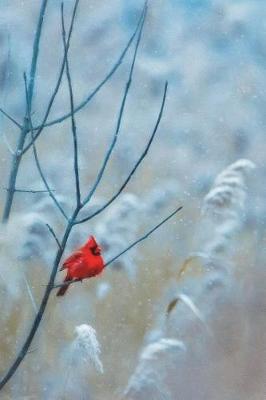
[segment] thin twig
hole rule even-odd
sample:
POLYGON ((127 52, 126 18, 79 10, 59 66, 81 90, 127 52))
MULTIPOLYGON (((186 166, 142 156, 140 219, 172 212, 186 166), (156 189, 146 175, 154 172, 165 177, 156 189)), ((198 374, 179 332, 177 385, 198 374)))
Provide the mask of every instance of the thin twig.
POLYGON ((37 27, 36 34, 33 46, 33 54, 31 66, 29 79, 28 94, 28 104, 27 108, 29 108, 28 110, 31 114, 32 101, 35 82, 36 73, 38 57, 39 53, 39 47, 43 21, 46 8, 48 1, 49 0, 43 0, 41 7, 39 19, 37 27))
POLYGON ((173 212, 169 215, 153 228, 140 238, 134 242, 121 252, 115 256, 107 262, 106 261, 105 268, 116 260, 121 256, 127 252, 138 244, 146 239, 154 232, 159 228, 171 218, 181 210, 184 207, 180 206, 173 212))
POLYGON ((123 115, 127 98, 131 84, 136 59, 143 28, 145 20, 146 14, 147 9, 145 4, 145 6, 142 19, 140 29, 137 40, 132 61, 128 79, 125 88, 123 95, 122 100, 119 111, 115 130, 112 141, 107 151, 101 167, 99 171, 95 181, 89 193, 86 197, 82 203, 82 206, 86 205, 89 202, 101 181, 109 160, 116 144, 120 129, 123 115))
POLYGON ((68 34, 68 38, 66 44, 64 48, 64 54, 57 81, 55 87, 48 104, 42 123, 37 127, 32 129, 38 131, 34 134, 34 138, 32 138, 30 142, 25 146, 22 153, 24 154, 32 145, 35 141, 40 135, 44 128, 44 127, 49 126, 46 122, 48 118, 53 104, 61 84, 65 66, 67 54, 70 46, 70 41, 73 31, 74 23, 76 15, 79 2, 79 0, 76 0, 74 6, 72 14, 70 26, 68 34))
MULTIPOLYGON (((76 208, 69 220, 68 218, 64 234, 61 242, 56 254, 53 265, 50 275, 49 280, 47 285, 40 305, 37 313, 34 319, 31 327, 25 341, 20 350, 18 354, 5 374, 0 381, 0 390, 2 389, 15 373, 26 355, 30 347, 34 337, 38 329, 47 305, 51 291, 52 291, 54 282, 59 264, 65 248, 68 238, 73 227, 73 224, 78 214, 79 210, 76 208)), ((26 115, 27 119, 25 119, 25 127, 31 123, 30 112, 28 105, 28 100, 27 85, 26 88, 27 111, 26 115)), ((17 174, 18 164, 14 175, 15 179, 11 182, 15 188, 16 175, 17 174)), ((29 128, 33 136, 32 124, 29 128)), ((34 144, 32 148, 36 150, 34 144)), ((42 13, 43 7, 40 8, 42 13)), ((38 160, 38 156, 34 158, 38 160)))
MULTIPOLYGON (((13 202, 14 194, 13 188, 15 187, 17 175, 22 155, 31 147, 33 141, 35 141, 44 127, 53 125, 61 122, 70 117, 70 113, 66 114, 47 123, 45 123, 49 115, 53 103, 61 83, 61 81, 63 74, 65 60, 64 58, 60 71, 56 86, 48 105, 46 113, 42 123, 39 126, 32 128, 39 131, 35 134, 33 139, 24 147, 26 135, 29 129, 25 121, 22 127, 17 149, 13 157, 11 170, 9 180, 9 188, 11 189, 8 194, 5 204, 2 221, 7 223, 13 202)), ((93 90, 87 97, 87 98, 76 107, 74 111, 76 113, 88 104, 91 100, 108 81, 120 66, 138 31, 142 20, 143 14, 142 14, 136 28, 118 59, 109 72, 104 78, 93 90)), ((45 13, 46 1, 44 0, 43 1, 40 11, 38 26, 42 24, 43 19, 42 15, 45 13)), ((32 60, 32 64, 35 57, 38 57, 38 46, 34 46, 34 50, 32 60)), ((40 39, 41 30, 36 29, 35 42, 40 39)), ((70 40, 71 32, 71 26, 69 30, 68 41, 70 40)), ((144 8, 145 9, 147 5, 147 1, 146 0, 144 8)), ((75 6, 74 8, 73 16, 75 13, 75 6)))
POLYGON ((73 140, 74 160, 75 186, 76 184, 76 202, 78 208, 80 205, 81 194, 80 191, 79 166, 78 157, 78 147, 77 132, 74 114, 74 99, 72 83, 69 65, 67 50, 66 34, 65 30, 64 15, 64 10, 63 3, 61 3, 61 18, 62 32, 62 36, 64 47, 66 62, 66 73, 69 91, 70 104, 71 114, 71 118, 72 136, 73 140))
MULTIPOLYGON (((111 264, 134 247, 146 239, 154 232, 170 219, 180 211, 183 207, 184 206, 180 206, 173 212, 164 219, 158 224, 155 226, 144 235, 132 243, 128 246, 122 251, 105 263, 104 268, 105 268, 111 264)), ((58 288, 77 282, 81 281, 81 279, 75 279, 70 281, 64 282, 60 284, 54 285, 53 288, 58 288)), ((88 279, 90 278, 86 278, 84 279, 88 279)))
POLYGON ((58 240, 57 236, 54 231, 53 228, 48 224, 50 223, 46 223, 46 225, 49 231, 53 237, 57 244, 59 249, 61 249, 60 241, 58 240))
MULTIPOLYGON (((3 91, 3 98, 2 100, 4 105, 6 103, 7 95, 7 86, 9 82, 10 74, 11 54, 10 35, 9 31, 8 33, 7 31, 7 60, 5 64, 4 71, 4 79, 2 93, 3 91)), ((4 128, 2 132, 2 134, 3 140, 9 152, 14 156, 15 152, 12 147, 7 137, 4 128)), ((1 114, 1 122, 2 120, 3 114, 2 116, 1 114)))
POLYGON ((1 108, 0 107, 0 112, 8 119, 14 123, 18 128, 22 129, 22 125, 17 121, 9 114, 1 108))
POLYGON ((49 299, 50 294, 53 288, 54 281, 61 258, 70 233, 73 226, 73 221, 77 214, 76 210, 67 224, 64 236, 63 237, 60 248, 57 251, 50 276, 48 284, 46 287, 45 292, 37 313, 24 343, 18 354, 6 373, 0 381, 0 391, 10 379, 14 375, 20 364, 24 358, 27 354, 37 330, 39 326, 41 321, 49 299))
MULTIPOLYGON (((52 191, 42 170, 38 156, 38 155, 35 143, 33 143, 33 152, 36 165, 39 173, 49 195, 53 201, 55 205, 65 218, 67 220, 68 220, 68 216, 66 214, 64 210, 55 196, 52 191)), ((29 105, 28 98, 27 81, 26 74, 24 73, 25 92, 26 102, 28 109, 28 115, 29 125, 31 129, 32 138, 33 136, 32 123, 30 114, 29 113, 29 105)))
MULTIPOLYGON (((49 191, 47 190, 40 190, 20 189, 14 188, 14 191, 20 193, 30 193, 34 194, 41 193, 49 193, 49 191)), ((8 188, 3 188, 3 190, 10 191, 10 189, 8 188)), ((51 189, 49 189, 53 192, 55 192, 55 190, 51 189)))
MULTIPOLYGON (((25 144, 26 136, 29 130, 27 116, 27 110, 25 114, 23 126, 21 126, 21 130, 17 145, 16 151, 12 158, 12 162, 11 167, 8 186, 10 190, 7 192, 7 196, 5 204, 4 209, 2 220, 4 223, 8 221, 12 206, 14 197, 14 189, 16 185, 16 181, 19 168, 22 156, 22 152, 25 144)), ((30 72, 30 78, 28 90, 29 104, 26 108, 31 113, 32 100, 33 96, 37 64, 39 53, 39 45, 41 37, 43 22, 48 0, 42 0, 39 15, 36 31, 34 39, 32 56, 30 72)))
MULTIPOLYGON (((39 308, 25 341, 12 364, 0 381, 0 391, 14 374, 27 354, 37 331, 41 322, 51 293, 54 287, 54 283, 58 268, 70 234, 76 222, 79 213, 82 208, 82 203, 76 207, 71 217, 67 221, 64 234, 56 253, 48 283, 46 286, 44 294, 39 308)), ((144 240, 163 224, 177 213, 182 207, 180 207, 172 213, 152 229, 144 235, 106 263, 105 267, 109 265, 136 245, 144 240)), ((33 130, 31 119, 31 115, 28 104, 27 84, 26 86, 26 91, 27 109, 25 125, 31 132, 32 136, 32 140, 34 143, 33 130)), ((33 142, 33 147, 35 155, 35 159, 38 161, 35 145, 33 142)), ((143 15, 143 19, 141 28, 142 30, 145 15, 143 15)), ((136 52, 134 53, 134 60, 136 56, 136 52)), ((145 6, 144 14, 146 13, 146 8, 145 6)), ((49 195, 51 194, 48 186, 49 195)), ((127 92, 128 88, 124 91, 127 92)), ((138 47, 139 40, 137 44, 138 47)), ((140 165, 138 164, 136 168, 140 165)), ((101 177, 99 181, 100 183, 101 177)))
POLYGON ((156 123, 152 133, 148 142, 143 152, 139 158, 131 171, 128 176, 114 196, 110 199, 102 206, 90 215, 82 219, 77 221, 76 224, 78 224, 83 223, 88 221, 106 209, 123 191, 135 173, 141 163, 147 154, 152 143, 160 123, 164 108, 166 98, 168 83, 166 82, 165 84, 163 97, 162 102, 156 123))
MULTIPOLYGON (((79 105, 75 107, 74 112, 75 113, 79 111, 85 107, 100 90, 110 79, 122 63, 139 29, 142 20, 143 14, 142 14, 135 29, 133 33, 129 39, 125 47, 117 60, 111 68, 111 69, 103 79, 92 91, 79 105)), ((35 131, 43 127, 46 127, 63 122, 67 118, 71 117, 71 112, 64 115, 46 123, 42 123, 42 124, 34 128, 35 131)), ((24 152, 26 152, 31 145, 30 143, 25 147, 24 152)), ((35 134, 34 140, 38 139, 36 134, 35 134)), ((146 4, 148 2, 145 2, 145 6, 146 4)), ((62 74, 63 76, 63 71, 62 74)))

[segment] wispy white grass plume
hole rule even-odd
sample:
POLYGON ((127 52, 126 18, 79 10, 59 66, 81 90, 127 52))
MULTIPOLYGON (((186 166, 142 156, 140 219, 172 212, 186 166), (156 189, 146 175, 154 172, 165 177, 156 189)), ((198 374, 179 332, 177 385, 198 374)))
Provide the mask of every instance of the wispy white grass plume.
POLYGON ((103 373, 103 366, 100 357, 101 351, 99 342, 98 342, 95 329, 90 326, 91 325, 83 324, 75 328, 76 337, 73 343, 72 348, 73 359, 72 360, 75 364, 80 362, 84 362, 86 364, 93 365, 98 372, 103 373))
POLYGON ((52 379, 53 383, 49 389, 49 393, 47 398, 56 399, 77 399, 75 400, 91 399, 90 390, 91 392, 90 381, 94 370, 103 374, 103 366, 100 357, 101 352, 100 345, 98 341, 95 329, 87 324, 82 324, 75 327, 75 339, 63 349, 58 364, 57 369, 52 379))
MULTIPOLYGON (((167 323, 161 327, 161 332, 168 336, 174 336, 178 331, 178 337, 185 340, 191 351, 179 362, 175 364, 176 372, 188 363, 193 362, 192 355, 197 357, 204 352, 206 357, 212 357, 212 348, 216 349, 215 339, 218 332, 216 326, 217 310, 221 310, 221 304, 225 304, 229 301, 236 301, 239 289, 234 280, 230 260, 227 256, 229 250, 233 249, 232 243, 235 235, 243 225, 247 193, 247 181, 249 173, 256 167, 250 160, 239 160, 230 165, 217 176, 209 192, 204 198, 202 210, 203 217, 198 228, 202 231, 205 241, 200 243, 200 251, 193 253, 186 259, 177 276, 178 282, 168 303, 167 314, 170 318, 165 320, 167 323), (203 331, 198 335, 194 335, 197 330, 197 319, 201 322, 214 339, 211 346, 209 339, 203 331), (177 306, 176 312, 170 313, 177 306)), ((145 370, 142 366, 141 372, 145 377, 145 370)), ((137 370, 139 377, 140 365, 137 370)), ((157 320, 163 322, 163 318, 157 320)), ((136 378, 132 381, 136 383, 136 378)))
POLYGON ((147 362, 158 359, 160 357, 161 353, 171 352, 177 349, 180 349, 185 350, 186 348, 183 342, 179 340, 172 338, 162 338, 156 342, 151 343, 144 348, 140 356, 140 360, 146 362, 147 362))
POLYGON ((241 159, 230 165, 219 174, 215 180, 213 185, 208 194, 205 196, 202 209, 203 215, 208 218, 212 225, 209 229, 211 236, 204 251, 211 256, 221 255, 227 251, 230 248, 229 243, 234 233, 242 226, 243 220, 243 216, 247 194, 247 188, 246 184, 249 173, 255 168, 255 163, 245 159, 241 159))
POLYGON ((215 180, 213 185, 208 194, 205 196, 202 210, 205 215, 211 212, 217 215, 222 214, 224 217, 228 215, 234 216, 244 209, 246 194, 246 180, 250 171, 255 168, 255 164, 249 160, 241 159, 230 165, 219 174, 215 180))
POLYGON ((208 332, 209 333, 211 333, 210 328, 209 328, 203 315, 192 299, 191 296, 189 296, 184 293, 179 293, 177 297, 172 300, 168 307, 167 313, 169 314, 179 301, 183 302, 190 310, 200 322, 204 325, 208 332))
POLYGON ((149 398, 155 400, 165 400, 172 399, 166 387, 165 380, 175 357, 186 350, 184 343, 174 338, 166 338, 164 337, 155 342, 151 343, 144 347, 139 357, 138 364, 128 383, 128 385, 124 393, 125 398, 132 399, 142 399, 149 398))

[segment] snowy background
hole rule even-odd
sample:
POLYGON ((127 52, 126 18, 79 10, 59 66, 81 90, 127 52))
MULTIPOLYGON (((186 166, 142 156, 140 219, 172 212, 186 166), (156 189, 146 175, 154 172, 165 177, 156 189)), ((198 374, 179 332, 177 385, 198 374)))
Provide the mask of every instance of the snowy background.
MULTIPOLYGON (((137 400, 141 399, 206 400, 262 400, 266 395, 265 377, 266 369, 265 275, 266 169, 265 155, 266 93, 266 7, 260 0, 150 0, 129 96, 119 138, 106 174, 87 210, 94 210, 118 189, 146 144, 159 112, 165 80, 169 83, 166 107, 157 135, 148 155, 125 191, 110 208, 92 221, 75 228, 68 243, 66 254, 94 233, 104 250, 104 258, 108 259, 158 222, 179 204, 185 208, 145 242, 125 255, 98 278, 76 285, 60 300, 52 295, 42 323, 28 355, 2 393, 2 399, 54 399, 137 400), (84 348, 76 343, 83 324, 88 324, 96 330, 101 349, 100 357, 104 373, 83 357, 84 348)), ((16 193, 9 223, 0 230, 0 295, 1 299, 0 332, 0 375, 5 372, 23 342, 42 296, 57 246, 44 224, 49 222, 61 238, 64 221, 46 194, 16 193)), ((80 0, 69 54, 75 102, 79 104, 105 76, 117 60, 135 28, 143 6, 143 0, 80 0)), ((23 89, 23 71, 29 71, 34 34, 41 2, 31 0, 2 0, 0 6, 0 106, 21 123, 25 114, 25 97, 23 89)), ((134 43, 115 74, 89 104, 76 114, 80 151, 82 194, 86 194, 92 184, 112 136, 134 49, 134 43)), ((70 118, 44 130, 37 142, 38 151, 46 176, 66 209, 73 210, 74 192, 73 157, 70 118)), ((49 0, 44 22, 33 105, 33 125, 40 123, 55 85, 63 52, 60 31, 60 0, 49 0)), ((0 211, 4 206, 12 151, 16 146, 19 130, 0 114, 0 211)), ((43 189, 31 149, 22 160, 16 185, 18 189, 43 189)), ((65 77, 50 116, 49 121, 70 111, 67 83, 65 77)), ((69 24, 73 1, 67 0, 65 4, 66 23, 69 24)))

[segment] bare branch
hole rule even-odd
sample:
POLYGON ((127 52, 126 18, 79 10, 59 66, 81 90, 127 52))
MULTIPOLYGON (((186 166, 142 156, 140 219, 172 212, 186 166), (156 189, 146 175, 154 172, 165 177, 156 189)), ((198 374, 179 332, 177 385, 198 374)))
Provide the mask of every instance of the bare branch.
POLYGON ((27 108, 29 108, 29 112, 31 113, 31 109, 35 80, 36 75, 37 63, 39 52, 39 47, 41 34, 42 30, 42 26, 48 0, 43 0, 42 2, 36 33, 33 46, 33 53, 31 66, 29 79, 28 94, 28 104, 27 108))
MULTIPOLYGON (((100 90, 111 78, 116 71, 122 63, 139 29, 143 16, 143 11, 136 28, 126 45, 118 59, 104 78, 80 104, 74 108, 74 113, 78 112, 86 106, 100 90)), ((71 112, 64 115, 46 123, 52 106, 60 86, 64 70, 66 59, 66 52, 64 56, 56 86, 52 95, 44 118, 42 124, 32 129, 37 130, 37 132, 34 136, 34 142, 38 137, 43 129, 43 128, 54 125, 62 122, 71 116, 71 112)), ((70 28, 68 36, 67 45, 67 50, 68 52, 70 39, 73 27, 73 23, 78 2, 76 2, 72 18, 72 22, 70 28)), ((32 140, 24 147, 23 154, 32 146, 32 140)), ((148 2, 145 2, 144 11, 147 3, 148 2)))
POLYGON ((84 222, 88 221, 94 217, 99 214, 105 209, 120 195, 127 185, 135 173, 141 163, 147 154, 151 145, 153 141, 161 120, 163 113, 166 98, 168 83, 166 82, 165 84, 163 97, 162 102, 157 120, 155 126, 148 142, 143 152, 139 158, 128 176, 115 195, 110 199, 102 206, 92 214, 80 220, 76 221, 76 224, 84 223, 84 222))
MULTIPOLYGON (((29 130, 28 127, 28 122, 26 118, 24 118, 23 126, 21 126, 21 130, 18 142, 16 152, 13 154, 8 186, 10 190, 7 194, 2 220, 4 223, 8 221, 14 197, 14 190, 16 183, 17 176, 19 167, 21 161, 22 153, 24 147, 26 136, 29 130)), ((25 107, 29 109, 29 114, 31 113, 31 109, 33 93, 39 52, 39 45, 41 37, 43 22, 44 17, 48 0, 42 0, 34 39, 32 56, 30 72, 30 80, 28 90, 29 106, 25 107)), ((27 115, 27 112, 24 114, 27 115)))
MULTIPOLYGON (((105 263, 104 268, 105 268, 111 264, 134 247, 146 239, 159 228, 170 219, 180 211, 180 210, 184 207, 180 206, 173 212, 164 219, 158 224, 155 226, 144 235, 132 243, 122 251, 105 263)), ((75 279, 71 281, 63 282, 62 284, 58 284, 53 286, 53 289, 62 287, 63 286, 71 284, 82 280, 80 279, 75 279)), ((84 279, 88 279, 90 278, 86 278, 84 279)))
MULTIPOLYGON (((4 94, 3 98, 3 102, 5 105, 5 102, 7 94, 7 85, 9 80, 10 74, 9 69, 10 71, 11 59, 11 51, 10 38, 10 34, 7 30, 7 61, 5 65, 4 72, 4 86, 2 90, 3 94, 4 94)), ((11 121, 18 127, 21 129, 22 125, 20 124, 11 116, 5 111, 1 108, 0 109, 1 114, 11 121)), ((11 149, 12 150, 6 137, 4 133, 3 136, 9 150, 11 149)))
POLYGON ((67 241, 70 233, 73 226, 73 220, 76 215, 75 211, 72 216, 67 225, 64 236, 62 240, 61 245, 56 254, 52 270, 50 276, 48 284, 46 287, 45 292, 37 313, 34 319, 31 327, 24 343, 21 349, 13 362, 6 373, 0 381, 0 391, 15 373, 20 364, 28 353, 30 347, 34 337, 42 319, 45 310, 49 299, 50 294, 53 288, 55 278, 60 261, 67 241))
MULTIPOLYGON (((86 99, 82 101, 79 105, 75 107, 74 111, 75 113, 79 111, 85 107, 100 90, 111 78, 116 71, 122 63, 139 29, 143 16, 143 11, 142 13, 135 30, 129 39, 125 47, 117 60, 114 64, 111 69, 101 82, 97 85, 87 97, 86 99)), ((34 130, 37 130, 43 127, 51 126, 62 122, 67 118, 71 117, 71 112, 64 115, 55 119, 44 124, 42 123, 40 126, 34 127, 34 130)), ((28 146, 29 148, 31 144, 30 142, 25 148, 24 152, 28 150, 28 146)), ((147 1, 145 4, 144 10, 145 9, 147 1)), ((37 138, 37 135, 34 136, 37 138)))
POLYGON ((71 115, 71 122, 73 142, 74 152, 74 170, 75 174, 76 194, 76 202, 78 208, 80 205, 81 194, 80 191, 79 166, 78 157, 78 148, 77 133, 75 120, 74 113, 74 99, 73 90, 70 71, 67 51, 66 34, 65 30, 64 17, 64 10, 63 3, 61 3, 61 17, 62 31, 62 35, 64 47, 66 62, 66 72, 68 84, 70 101, 71 115))
MULTIPOLYGON (((56 206, 65 218, 68 221, 68 217, 58 201, 50 188, 50 187, 46 179, 39 161, 38 155, 35 143, 33 143, 33 152, 35 160, 35 161, 38 171, 45 186, 49 195, 53 201, 56 206)), ((26 96, 26 101, 28 113, 29 126, 32 128, 32 124, 31 117, 29 113, 28 93, 27 88, 27 83, 26 74, 24 73, 25 92, 26 96)), ((32 138, 33 136, 33 130, 31 129, 32 138)))
POLYGON ((22 125, 18 122, 11 116, 5 111, 1 108, 0 107, 0 112, 8 119, 12 122, 18 127, 21 129, 22 129, 22 125))
MULTIPOLYGON (((77 9, 80 0, 76 0, 75 3, 73 10, 72 15, 66 46, 65 48, 64 46, 64 54, 56 85, 49 102, 42 122, 39 127, 35 128, 32 129, 37 131, 35 134, 33 139, 25 146, 23 150, 23 154, 29 149, 34 141, 38 138, 45 126, 49 126, 46 123, 46 122, 50 113, 51 109, 57 94, 60 87, 64 71, 66 60, 67 55, 70 45, 70 40, 72 35, 77 9)), ((68 115, 71 116, 71 113, 68 115)))
MULTIPOLYGON (((47 224, 48 229, 53 236, 58 246, 49 279, 40 305, 24 342, 15 359, 5 374, 0 381, 0 391, 14 374, 27 354, 41 322, 51 293, 54 287, 59 287, 64 285, 54 285, 56 274, 67 242, 70 234, 77 220, 77 216, 82 208, 83 204, 78 204, 70 218, 67 217, 60 205, 57 201, 50 188, 41 169, 35 144, 34 129, 32 125, 30 107, 29 96, 25 74, 25 87, 27 108, 27 112, 25 118, 25 124, 23 127, 23 132, 25 135, 26 128, 31 132, 33 151, 37 167, 48 192, 56 205, 64 215, 67 220, 64 234, 61 243, 58 239, 52 228, 47 224)), ((112 143, 108 150, 102 167, 100 170, 89 196, 93 194, 101 180, 103 174, 116 142, 120 127, 126 101, 127 96, 131 82, 133 71, 146 13, 146 3, 144 11, 141 21, 141 25, 130 71, 129 78, 127 82, 119 112, 116 130, 112 143)), ((107 262, 106 261, 105 268, 135 246, 146 239, 156 230, 176 214, 183 207, 180 207, 172 213, 144 235, 130 245, 125 249, 107 262)), ((167 86, 166 84, 161 108, 154 131, 144 151, 132 171, 127 180, 126 185, 128 181, 135 172, 141 162, 146 155, 152 142, 161 118, 165 101, 167 86)), ((75 110, 73 106, 70 116, 73 120, 73 115, 75 110)), ((87 203, 90 199, 85 199, 87 203)), ((15 180, 13 187, 15 187, 15 180)), ((65 51, 66 54, 66 46, 65 51)))
POLYGON ((52 227, 47 223, 46 224, 46 225, 49 231, 55 240, 57 244, 59 249, 61 249, 61 246, 59 241, 52 227))
POLYGON ((171 218, 179 212, 179 211, 184 207, 180 206, 173 212, 169 215, 153 228, 140 238, 134 242, 130 245, 124 250, 117 255, 115 256, 107 262, 106 261, 105 268, 116 260, 121 256, 127 252, 138 244, 146 239, 154 232, 171 218))
POLYGON ((139 32, 135 48, 128 79, 126 84, 119 111, 118 116, 116 127, 113 137, 112 141, 107 151, 101 167, 99 171, 94 184, 89 193, 82 203, 82 207, 83 206, 88 203, 96 190, 102 178, 106 168, 109 160, 116 144, 120 129, 122 119, 127 98, 131 84, 137 54, 144 24, 147 9, 145 4, 145 7, 139 32))
MULTIPOLYGON (((18 189, 14 188, 14 192, 23 193, 30 193, 34 194, 41 193, 50 193, 46 190, 34 190, 18 189)), ((11 189, 7 188, 3 188, 3 190, 9 191, 11 189)), ((51 189, 52 193, 53 192, 56 191, 51 189)))

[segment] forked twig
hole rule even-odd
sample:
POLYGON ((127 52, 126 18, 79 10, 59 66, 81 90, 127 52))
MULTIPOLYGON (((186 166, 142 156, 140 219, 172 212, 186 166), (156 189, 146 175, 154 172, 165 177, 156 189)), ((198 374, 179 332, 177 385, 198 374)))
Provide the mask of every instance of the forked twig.
MULTIPOLYGON (((106 154, 102 165, 92 188, 85 200, 76 203, 76 206, 72 214, 69 218, 65 215, 64 211, 53 194, 45 177, 40 165, 36 149, 34 137, 34 130, 31 119, 31 97, 29 91, 30 83, 27 87, 26 80, 26 75, 24 76, 27 108, 25 126, 30 130, 32 137, 32 143, 35 161, 42 179, 50 196, 53 200, 56 206, 67 219, 64 233, 61 240, 58 239, 55 233, 49 224, 46 225, 53 236, 58 246, 51 271, 48 283, 45 288, 44 294, 35 317, 30 328, 24 343, 10 367, 0 381, 0 391, 14 374, 27 354, 41 322, 51 293, 56 286, 55 281, 56 275, 70 234, 74 226, 85 221, 78 220, 79 213, 84 205, 88 203, 92 195, 101 181, 104 171, 107 165, 116 141, 119 130, 130 85, 137 53, 146 13, 146 2, 140 24, 140 29, 134 53, 133 61, 130 68, 129 78, 124 93, 118 117, 117 125, 113 140, 106 154)), ((167 88, 166 83, 164 91, 162 102, 156 124, 151 136, 145 149, 127 178, 117 193, 113 197, 102 209, 97 211, 98 214, 111 204, 114 200, 124 189, 146 155, 149 149, 162 117, 165 103, 167 88)), ((163 220, 144 235, 131 244, 125 249, 110 260, 105 263, 105 268, 135 246, 146 239, 156 230, 183 208, 181 206, 163 220)), ((74 101, 71 101, 72 134, 77 136, 76 127, 73 133, 74 101)), ((69 64, 67 70, 69 89, 71 92, 71 77, 69 64)), ((65 41, 65 57, 67 63, 67 50, 65 41)), ((76 179, 80 185, 78 174, 75 174, 76 179)), ((62 12, 62 21, 64 27, 64 16, 62 12)), ((74 151, 78 152, 78 148, 74 146, 74 151)))
MULTIPOLYGON (((71 116, 71 112, 55 119, 47 122, 53 104, 61 84, 66 61, 66 57, 70 44, 70 39, 72 34, 75 17, 78 4, 78 0, 76 0, 73 10, 71 22, 68 34, 66 52, 64 48, 64 55, 55 87, 48 104, 42 123, 35 127, 33 127, 34 132, 34 138, 33 136, 25 146, 26 134, 31 131, 26 117, 22 125, 18 122, 4 110, 0 108, 0 112, 15 124, 21 130, 16 150, 13 154, 8 186, 9 190, 7 194, 2 220, 3 222, 7 222, 9 217, 14 198, 16 181, 19 168, 22 157, 25 154, 40 135, 44 128, 62 122, 71 116)), ((121 65, 139 29, 143 15, 142 15, 133 33, 129 39, 125 47, 115 63, 107 74, 102 80, 80 104, 74 108, 74 114, 86 106, 101 89, 106 84, 121 65)), ((48 0, 42 0, 36 32, 33 47, 33 52, 30 77, 30 85, 28 89, 29 94, 30 112, 33 93, 39 49, 39 44, 41 36, 43 20, 48 0)))
MULTIPOLYGON (((141 16, 137 25, 133 33, 129 39, 126 45, 118 59, 111 68, 111 69, 103 79, 92 91, 79 105, 74 108, 74 114, 84 108, 94 97, 100 90, 111 78, 116 71, 122 63, 137 33, 139 29, 143 16, 141 16)), ((57 82, 53 93, 49 102, 48 107, 43 120, 41 124, 33 129, 37 131, 34 136, 34 141, 38 138, 44 128, 60 123, 71 117, 71 112, 66 114, 51 121, 46 122, 49 116, 51 108, 53 104, 61 83, 65 66, 66 58, 66 54, 65 52, 63 61, 60 70, 57 82)), ((72 32, 73 26, 71 22, 67 42, 67 51, 68 51, 70 39, 72 32)), ((32 140, 24 147, 23 154, 32 146, 32 140)), ((74 9, 73 15, 75 18, 75 11, 77 4, 76 2, 74 9)))
POLYGON ((138 36, 131 65, 129 74, 128 78, 123 95, 118 115, 115 132, 114 133, 113 138, 104 158, 102 165, 100 169, 93 185, 89 193, 82 202, 82 207, 87 204, 88 204, 102 179, 104 173, 108 163, 117 141, 120 130, 121 124, 122 119, 125 107, 128 94, 131 86, 133 73, 136 59, 140 41, 145 20, 147 9, 146 3, 144 9, 142 16, 142 19, 138 36))
POLYGON ((76 189, 76 203, 79 208, 81 201, 80 184, 79 173, 78 150, 78 144, 76 124, 75 120, 74 111, 74 98, 72 84, 71 76, 69 68, 69 64, 67 50, 68 50, 67 46, 64 19, 64 12, 63 3, 61 3, 61 15, 62 35, 64 47, 65 55, 67 81, 68 83, 70 101, 71 117, 71 123, 73 142, 74 164, 75 179, 76 189))
POLYGON ((51 109, 60 87, 65 67, 68 51, 69 50, 71 37, 73 32, 74 24, 75 19, 79 2, 79 0, 75 0, 75 2, 72 13, 71 21, 69 29, 68 36, 65 46, 63 47, 64 53, 62 63, 59 72, 58 78, 53 92, 50 99, 45 113, 42 122, 39 127, 35 128, 33 128, 33 130, 37 130, 30 142, 25 146, 23 150, 23 154, 29 150, 32 145, 40 135, 45 127, 46 125, 47 127, 46 122, 49 116, 51 109))
POLYGON ((22 129, 22 125, 17 121, 9 114, 1 108, 0 107, 0 112, 8 119, 15 124, 18 128, 22 129))
MULTIPOLYGON (((33 144, 33 152, 36 165, 39 173, 44 184, 49 195, 53 201, 56 207, 62 214, 65 218, 68 221, 68 217, 51 189, 45 176, 42 170, 39 159, 36 146, 34 142, 33 144)), ((27 80, 26 75, 24 72, 25 93, 27 108, 28 115, 27 116, 29 123, 29 124, 31 131, 32 136, 33 138, 33 133, 31 117, 29 111, 29 100, 27 86, 27 80)))
MULTIPOLYGON (((29 130, 28 121, 26 117, 27 113, 31 114, 31 110, 33 94, 34 89, 38 58, 39 54, 39 45, 41 37, 43 22, 48 0, 42 0, 36 31, 34 39, 32 57, 31 63, 29 84, 28 91, 28 105, 26 105, 26 109, 24 121, 22 126, 20 126, 21 130, 17 145, 16 151, 12 157, 12 163, 9 177, 9 181, 8 186, 10 190, 7 193, 7 195, 3 213, 2 222, 7 222, 9 217, 14 197, 16 182, 18 171, 22 156, 22 152, 25 144, 26 136, 29 130)), ((17 124, 16 121, 12 121, 17 124)))
POLYGON ((119 189, 107 202, 94 212, 90 215, 76 222, 77 224, 86 222, 90 220, 94 217, 99 214, 112 204, 116 199, 123 191, 126 187, 138 168, 144 159, 148 152, 153 141, 161 120, 165 104, 166 97, 168 85, 167 81, 165 84, 162 102, 156 123, 152 133, 143 152, 139 158, 131 171, 119 189))
POLYGON ((58 240, 57 236, 54 231, 52 227, 47 223, 46 224, 46 225, 49 231, 53 237, 57 244, 59 249, 61 248, 61 245, 59 239, 58 240))
MULTIPOLYGON (((181 206, 165 218, 158 224, 155 226, 145 234, 132 243, 128 246, 122 251, 112 258, 105 263, 104 268, 105 268, 111 264, 115 261, 134 247, 146 239, 159 228, 170 219, 180 211, 183 207, 181 206)), ((74 280, 61 283, 61 284, 54 285, 53 289, 54 288, 59 288, 82 280, 80 279, 74 279, 74 280)), ((87 279, 89 278, 84 278, 87 279)))

